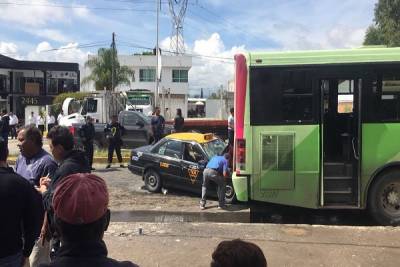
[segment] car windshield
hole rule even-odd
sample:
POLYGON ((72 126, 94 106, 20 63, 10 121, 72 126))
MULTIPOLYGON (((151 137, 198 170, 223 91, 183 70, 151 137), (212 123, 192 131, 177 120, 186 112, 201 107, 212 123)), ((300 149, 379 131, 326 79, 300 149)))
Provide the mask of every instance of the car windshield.
POLYGON ((214 156, 222 154, 226 146, 226 145, 223 141, 219 139, 215 139, 215 140, 205 143, 201 144, 206 153, 210 160, 213 156, 214 156))

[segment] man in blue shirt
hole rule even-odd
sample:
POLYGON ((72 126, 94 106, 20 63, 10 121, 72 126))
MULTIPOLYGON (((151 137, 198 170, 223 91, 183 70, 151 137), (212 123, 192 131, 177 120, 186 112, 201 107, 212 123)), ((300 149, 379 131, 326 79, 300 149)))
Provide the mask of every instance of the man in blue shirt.
POLYGON ((203 173, 202 196, 200 203, 200 207, 202 210, 205 209, 206 201, 206 192, 208 184, 210 180, 214 182, 218 185, 218 198, 219 204, 218 208, 224 208, 225 204, 225 193, 226 183, 225 178, 229 177, 228 163, 230 156, 227 152, 224 156, 215 156, 211 158, 206 167, 203 173))
POLYGON ((34 126, 27 126, 20 130, 17 137, 18 142, 17 146, 19 147, 21 153, 17 159, 15 169, 18 174, 22 176, 26 179, 33 185, 39 186, 39 181, 41 177, 51 176, 57 168, 57 164, 51 155, 43 149, 43 142, 42 135, 39 129, 34 126))
MULTIPOLYGON (((17 159, 15 168, 16 172, 28 181, 35 186, 39 186, 40 177, 52 176, 57 168, 57 164, 51 155, 42 148, 43 144, 42 133, 36 126, 26 126, 18 132, 17 141, 18 139, 18 146, 21 153, 17 159)), ((30 266, 32 267, 36 267, 40 264, 50 262, 50 251, 49 242, 39 242, 39 235, 38 235, 31 254, 29 258, 30 266)), ((39 215, 42 219, 44 216, 44 208, 39 215)), ((41 200, 41 197, 38 193, 38 196, 41 200)))

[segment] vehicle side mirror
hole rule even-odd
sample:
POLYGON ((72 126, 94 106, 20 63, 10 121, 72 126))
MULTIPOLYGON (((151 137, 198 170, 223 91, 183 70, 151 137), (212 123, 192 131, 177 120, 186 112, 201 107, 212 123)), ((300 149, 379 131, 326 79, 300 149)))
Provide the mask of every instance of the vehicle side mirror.
POLYGON ((138 126, 141 128, 145 127, 144 126, 144 123, 141 121, 137 121, 136 124, 138 126))

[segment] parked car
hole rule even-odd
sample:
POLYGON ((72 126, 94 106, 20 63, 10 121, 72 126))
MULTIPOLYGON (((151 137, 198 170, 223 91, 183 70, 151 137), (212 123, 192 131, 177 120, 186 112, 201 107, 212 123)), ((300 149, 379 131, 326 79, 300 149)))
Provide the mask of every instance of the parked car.
MULTIPOLYGON (((227 144, 212 134, 190 133, 175 133, 167 136, 155 144, 132 149, 130 163, 128 167, 131 172, 135 174, 141 175, 146 187, 149 192, 159 192, 162 187, 166 188, 170 187, 195 192, 201 194, 203 171, 208 161, 215 155, 221 155, 228 150, 227 144)), ((236 198, 230 177, 226 185, 226 203, 232 203, 236 198)), ((210 189, 212 193, 216 197, 216 185, 210 189)))
MULTIPOLYGON (((125 130, 124 129, 122 137, 123 143, 123 148, 133 148, 142 146, 150 144, 153 142, 153 136, 151 126, 151 118, 138 111, 121 111, 118 116, 118 120, 125 130)), ((107 124, 101 123, 94 123, 95 131, 95 137, 94 144, 96 148, 103 148, 107 147, 108 142, 105 135, 104 130, 107 124)), ((82 140, 80 134, 79 135, 80 129, 83 124, 72 124, 71 130, 74 135, 75 142, 78 147, 82 145, 82 140)), ((173 127, 170 125, 165 125, 165 135, 171 133, 173 127)))

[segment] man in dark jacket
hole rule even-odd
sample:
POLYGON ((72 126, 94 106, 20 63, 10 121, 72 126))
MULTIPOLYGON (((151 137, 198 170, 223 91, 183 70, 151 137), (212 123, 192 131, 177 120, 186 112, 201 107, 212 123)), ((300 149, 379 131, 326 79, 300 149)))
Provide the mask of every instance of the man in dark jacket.
POLYGON ((101 178, 95 175, 89 174, 74 174, 65 178, 60 182, 55 191, 52 203, 54 210, 55 224, 57 231, 60 235, 62 245, 53 261, 49 264, 45 265, 40 265, 40 267, 52 266, 63 267, 81 267, 85 266, 108 267, 135 267, 136 265, 128 261, 120 262, 107 257, 107 249, 103 239, 104 232, 107 230, 110 220, 110 211, 108 207, 109 200, 107 187, 105 181, 101 178))
POLYGON ((93 120, 94 119, 87 115, 86 120, 86 124, 84 124, 81 129, 80 134, 84 148, 91 170, 95 170, 92 168, 94 151, 94 147, 95 129, 93 124, 93 120))
POLYGON ((29 182, 18 174, 14 173, 13 169, 8 167, 7 162, 8 150, 4 139, 0 136, 0 208, 2 215, 0 222, 0 266, 22 266, 31 253, 35 240, 39 234, 42 217, 40 197, 29 182))
POLYGON ((165 120, 163 116, 160 113, 160 108, 158 107, 155 108, 155 113, 152 118, 151 121, 152 130, 154 139, 154 143, 158 142, 163 136, 165 124, 165 120))
POLYGON ((9 123, 10 119, 8 115, 6 110, 4 108, 0 113, 1 120, 0 121, 0 136, 3 138, 7 145, 8 147, 8 136, 10 131, 10 127, 9 123))
POLYGON ((111 123, 107 124, 105 129, 104 130, 107 139, 109 144, 108 151, 108 163, 106 167, 106 168, 110 168, 112 162, 114 150, 116 151, 117 157, 120 164, 120 167, 124 167, 122 160, 121 150, 122 142, 122 137, 124 129, 124 127, 120 125, 119 121, 118 123, 118 118, 115 114, 112 118, 112 119, 111 123))
MULTIPOLYGON (((46 177, 42 177, 40 180, 40 188, 37 190, 42 193, 43 201, 47 214, 47 219, 42 227, 41 238, 44 238, 49 231, 54 236, 54 229, 52 219, 52 215, 53 213, 51 204, 55 188, 60 181, 65 177, 71 174, 78 173, 89 173, 90 169, 84 152, 78 150, 74 150, 74 140, 72 135, 67 127, 60 126, 56 126, 51 129, 47 135, 47 139, 49 140, 49 147, 54 158, 59 164, 58 168, 50 178, 46 177)), ((53 253, 57 248, 58 240, 53 238, 52 247, 53 245, 53 253)))

